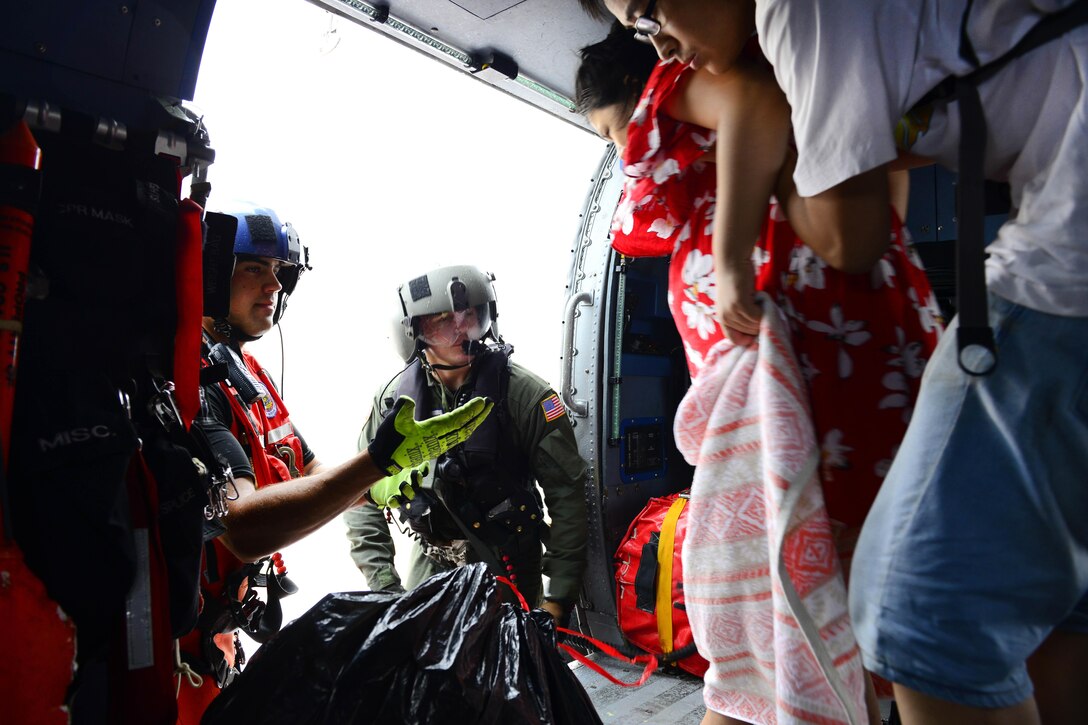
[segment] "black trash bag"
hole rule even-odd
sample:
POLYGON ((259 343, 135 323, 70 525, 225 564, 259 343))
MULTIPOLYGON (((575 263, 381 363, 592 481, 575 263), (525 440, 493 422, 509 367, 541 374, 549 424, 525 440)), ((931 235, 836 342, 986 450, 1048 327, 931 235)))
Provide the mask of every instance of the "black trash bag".
POLYGON ((484 564, 474 564, 436 575, 405 595, 371 592, 330 594, 262 646, 237 679, 214 701, 202 721, 206 724, 246 722, 341 725, 347 723, 494 723, 589 724, 601 722, 581 684, 558 655, 554 620, 544 611, 526 612, 502 601, 497 583, 484 564))

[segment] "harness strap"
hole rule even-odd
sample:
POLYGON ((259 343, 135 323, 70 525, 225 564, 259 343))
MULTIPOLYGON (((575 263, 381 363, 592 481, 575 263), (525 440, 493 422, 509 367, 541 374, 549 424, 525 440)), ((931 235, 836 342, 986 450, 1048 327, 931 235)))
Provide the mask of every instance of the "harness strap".
POLYGON ((636 607, 644 612, 655 613, 657 606, 657 599, 655 587, 658 577, 658 553, 660 546, 660 532, 651 532, 648 541, 643 544, 634 583, 636 598, 636 607))
POLYGON ((180 201, 176 256, 176 276, 177 329, 175 334, 173 370, 175 386, 175 396, 183 428, 188 430, 199 411, 200 403, 199 390, 201 335, 201 308, 203 284, 201 262, 202 235, 201 220, 202 210, 198 204, 190 199, 180 201))
POLYGON ((556 645, 577 661, 591 669, 613 683, 623 687, 637 687, 646 683, 658 665, 658 658, 651 654, 637 655, 632 658, 627 657, 606 643, 576 631, 561 627, 556 627, 557 631, 567 635, 585 640, 604 653, 615 659, 632 664, 645 663, 643 672, 635 682, 625 682, 618 679, 598 664, 574 648, 564 643, 556 645))
MULTIPOLYGON (((638 655, 632 658, 627 657, 606 643, 577 631, 557 626, 556 631, 566 635, 587 641, 597 649, 614 658, 632 664, 645 663, 645 667, 639 679, 634 682, 629 683, 621 681, 598 664, 567 644, 561 642, 556 645, 576 660, 615 684, 624 687, 635 687, 644 685, 658 665, 657 657, 651 654, 638 655)), ((508 586, 514 593, 525 611, 530 611, 530 607, 523 596, 511 580, 501 576, 495 576, 496 580, 508 586)))
POLYGON ((961 137, 959 151, 959 178, 957 194, 959 225, 956 268, 957 290, 957 311, 960 316, 957 340, 959 367, 969 375, 979 376, 991 374, 997 363, 997 351, 988 318, 988 301, 985 277, 984 206, 984 165, 987 125, 977 88, 972 82, 960 85, 958 97, 961 116, 961 137))
MULTIPOLYGON (((987 126, 977 87, 993 76, 1011 61, 1064 34, 1088 21, 1088 0, 1082 0, 1040 20, 1015 46, 1000 57, 962 77, 949 76, 921 99, 915 108, 938 102, 958 100, 961 114, 961 133, 959 153, 959 179, 957 197, 959 228, 957 244, 957 308, 960 320, 957 336, 958 362, 964 373, 977 376, 990 374, 997 366, 997 351, 988 318, 988 302, 985 279, 984 204, 984 166, 987 126)), ((967 22, 972 3, 968 2, 961 24, 961 57, 976 66, 978 61, 967 35, 967 22)))

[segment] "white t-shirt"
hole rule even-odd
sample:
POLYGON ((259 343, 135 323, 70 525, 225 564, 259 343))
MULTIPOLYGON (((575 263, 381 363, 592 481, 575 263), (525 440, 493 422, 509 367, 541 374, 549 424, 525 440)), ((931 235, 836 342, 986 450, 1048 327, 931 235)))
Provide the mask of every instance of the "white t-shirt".
MULTIPOLYGON (((927 92, 950 74, 964 75, 971 68, 959 55, 961 21, 967 0, 756 0, 756 23, 761 44, 790 103, 798 157, 795 180, 800 195, 811 196, 897 157, 895 123, 927 92)), ((991 290, 1022 305, 1058 315, 1088 316, 1088 96, 1082 79, 1088 76, 1088 27, 1082 27, 1015 61, 979 88, 989 129, 985 170, 988 178, 1010 182, 1014 212, 988 249, 987 276, 991 290)), ((967 25, 973 48, 983 64, 1007 51, 1045 14, 1067 5, 1074 0, 976 0, 967 25)), ((960 124, 956 105, 938 106, 918 136, 908 142, 911 151, 955 169, 960 124)))

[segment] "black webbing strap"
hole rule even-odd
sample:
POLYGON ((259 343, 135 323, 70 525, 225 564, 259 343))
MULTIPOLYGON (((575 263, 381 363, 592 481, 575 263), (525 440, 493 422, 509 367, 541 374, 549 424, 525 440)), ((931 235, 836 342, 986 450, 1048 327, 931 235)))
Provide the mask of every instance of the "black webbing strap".
POLYGON ((957 307, 959 326, 957 334, 958 364, 969 375, 987 375, 996 367, 997 353, 992 330, 988 320, 988 301, 985 277, 984 220, 985 215, 984 166, 987 126, 977 88, 973 83, 960 84, 958 98, 960 108, 961 132, 959 151, 959 175, 957 199, 959 226, 956 263, 957 307))
MULTIPOLYGON (((984 221, 985 212, 984 171, 987 125, 977 88, 1011 61, 1083 24, 1088 23, 1088 0, 1082 0, 1062 10, 1044 17, 1011 49, 998 58, 962 77, 950 76, 924 96, 916 107, 943 101, 958 101, 960 106, 959 178, 957 199, 959 227, 956 261, 958 329, 957 340, 959 366, 969 375, 986 375, 993 371, 997 363, 997 352, 988 318, 988 302, 985 280, 984 221)), ((977 58, 966 34, 970 1, 961 24, 961 55, 970 62, 977 63, 977 58)))
POLYGON ((660 532, 654 531, 647 542, 643 544, 639 565, 637 569, 634 583, 636 596, 636 608, 648 613, 655 613, 657 597, 658 554, 660 539, 660 532))

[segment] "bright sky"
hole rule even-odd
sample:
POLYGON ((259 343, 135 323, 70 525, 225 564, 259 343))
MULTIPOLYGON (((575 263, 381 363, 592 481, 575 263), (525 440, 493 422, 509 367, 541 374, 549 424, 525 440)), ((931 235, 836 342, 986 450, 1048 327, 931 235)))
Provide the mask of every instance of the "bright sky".
MULTIPOLYGON (((471 263, 495 274, 502 334, 517 350, 514 358, 557 386, 559 376, 560 320, 581 206, 605 146, 599 139, 415 51, 301 0, 218 0, 202 61, 194 104, 204 115, 217 156, 209 174, 213 189, 208 208, 215 211, 232 199, 247 199, 270 207, 295 226, 311 252, 313 271, 304 275, 282 324, 286 354, 285 397, 295 422, 322 462, 337 463, 352 455, 375 390, 400 369, 389 337, 397 309, 396 286, 436 266, 471 263)), ((283 601, 287 619, 295 617, 329 591, 365 589, 365 581, 350 560, 339 518, 306 541, 284 551, 289 570, 303 591, 283 601)), ((276 377, 279 373, 279 341, 275 331, 251 348, 276 377)))

